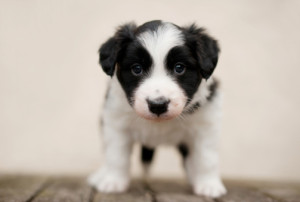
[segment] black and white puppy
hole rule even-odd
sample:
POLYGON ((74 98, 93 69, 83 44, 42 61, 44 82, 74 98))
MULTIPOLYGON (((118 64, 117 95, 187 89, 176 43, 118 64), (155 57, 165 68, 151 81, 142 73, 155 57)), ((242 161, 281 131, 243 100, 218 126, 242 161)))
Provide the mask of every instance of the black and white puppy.
POLYGON ((101 192, 123 192, 128 188, 130 180, 129 176, 130 158, 133 143, 138 141, 142 146, 142 160, 146 165, 151 161, 155 147, 161 144, 169 144, 177 146, 184 158, 184 165, 188 179, 196 194, 212 197, 217 197, 227 192, 219 177, 217 145, 220 121, 220 94, 218 90, 218 83, 211 76, 217 64, 219 51, 218 43, 205 32, 203 28, 199 28, 194 24, 188 27, 180 27, 171 23, 159 21, 152 21, 139 26, 132 23, 120 26, 113 37, 104 43, 99 50, 100 58, 100 63, 105 73, 112 77, 108 90, 103 112, 102 126, 105 157, 102 167, 89 177, 89 182, 101 192))

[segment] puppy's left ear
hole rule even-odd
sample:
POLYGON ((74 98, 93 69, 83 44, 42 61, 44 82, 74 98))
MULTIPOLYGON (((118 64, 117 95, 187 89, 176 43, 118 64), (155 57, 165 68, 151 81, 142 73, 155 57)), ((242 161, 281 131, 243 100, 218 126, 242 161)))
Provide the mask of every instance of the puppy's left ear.
POLYGON ((199 28, 194 24, 192 24, 192 25, 183 29, 185 33, 187 41, 187 45, 189 46, 196 57, 199 63, 201 69, 200 70, 201 74, 203 78, 207 79, 211 76, 213 72, 216 67, 220 50, 217 41, 207 34, 203 28, 199 28))

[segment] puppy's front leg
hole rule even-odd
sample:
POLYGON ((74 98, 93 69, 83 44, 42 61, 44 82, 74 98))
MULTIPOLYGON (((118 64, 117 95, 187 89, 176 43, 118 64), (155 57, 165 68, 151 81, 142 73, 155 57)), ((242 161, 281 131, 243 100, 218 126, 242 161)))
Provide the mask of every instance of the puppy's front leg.
POLYGON ((189 155, 186 160, 185 165, 187 173, 188 178, 193 187, 194 193, 199 195, 203 195, 215 198, 220 196, 226 193, 226 190, 220 178, 219 173, 219 162, 217 144, 217 140, 218 138, 212 124, 202 129, 194 138, 195 138, 189 145, 189 155))
POLYGON ((132 143, 130 138, 121 130, 116 127, 105 125, 103 129, 104 161, 101 168, 96 172, 90 176, 88 180, 91 185, 95 187, 98 191, 105 192, 123 192, 128 188, 130 180, 129 176, 130 160, 130 156, 132 148, 132 143))

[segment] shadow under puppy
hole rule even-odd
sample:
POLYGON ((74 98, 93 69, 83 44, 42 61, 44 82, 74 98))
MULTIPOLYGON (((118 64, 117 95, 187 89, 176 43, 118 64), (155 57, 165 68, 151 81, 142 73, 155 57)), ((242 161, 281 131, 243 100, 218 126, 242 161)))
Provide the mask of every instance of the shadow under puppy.
POLYGON ((218 42, 208 35, 203 28, 199 28, 194 24, 187 27, 180 27, 171 23, 159 21, 151 21, 140 26, 130 23, 119 27, 115 34, 104 43, 99 50, 100 58, 100 63, 105 73, 112 77, 109 86, 103 112, 103 138, 105 157, 102 167, 89 177, 89 183, 102 192, 123 192, 128 188, 130 180, 129 173, 130 156, 134 141, 142 144, 142 159, 145 166, 150 163, 154 153, 154 148, 161 144, 169 144, 177 146, 184 159, 184 165, 188 179, 193 188, 195 194, 216 197, 226 193, 226 189, 222 183, 219 174, 219 164, 217 147, 220 121, 220 94, 218 90, 218 83, 211 76, 217 64, 219 51, 218 42))

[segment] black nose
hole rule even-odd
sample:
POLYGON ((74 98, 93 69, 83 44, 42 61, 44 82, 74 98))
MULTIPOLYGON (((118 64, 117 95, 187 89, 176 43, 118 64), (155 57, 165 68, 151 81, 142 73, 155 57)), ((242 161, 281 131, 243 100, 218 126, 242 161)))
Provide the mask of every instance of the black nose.
POLYGON ((153 100, 147 99, 148 107, 150 111, 158 116, 161 114, 165 113, 167 111, 168 107, 168 105, 170 101, 163 97, 159 97, 159 98, 153 100))

